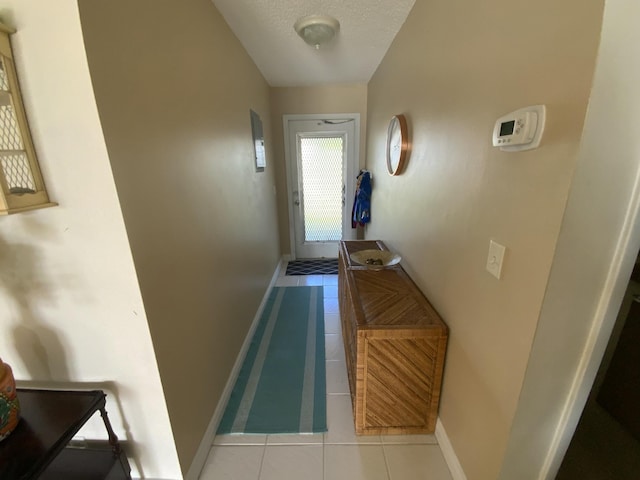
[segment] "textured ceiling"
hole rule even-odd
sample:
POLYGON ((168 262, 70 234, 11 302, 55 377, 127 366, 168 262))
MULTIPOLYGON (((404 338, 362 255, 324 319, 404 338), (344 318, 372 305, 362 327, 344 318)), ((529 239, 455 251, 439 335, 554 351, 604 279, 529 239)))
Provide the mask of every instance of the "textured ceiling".
POLYGON ((367 83, 377 68, 416 0, 212 0, 270 85, 276 87, 352 83, 367 83), (298 18, 314 14, 328 14, 340 21, 340 31, 331 43, 317 50, 305 43, 294 30, 293 25, 298 18))

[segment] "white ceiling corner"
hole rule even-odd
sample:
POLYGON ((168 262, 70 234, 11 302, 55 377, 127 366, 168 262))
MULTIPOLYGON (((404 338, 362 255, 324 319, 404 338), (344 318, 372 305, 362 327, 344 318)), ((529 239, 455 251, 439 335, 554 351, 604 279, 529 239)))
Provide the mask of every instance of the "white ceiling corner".
POLYGON ((367 83, 379 65, 414 4, 414 0, 212 0, 269 84, 274 87, 309 86, 317 85, 367 83), (305 43, 294 30, 293 25, 298 18, 315 14, 325 14, 335 17, 340 23, 340 31, 333 41, 317 50, 305 43))

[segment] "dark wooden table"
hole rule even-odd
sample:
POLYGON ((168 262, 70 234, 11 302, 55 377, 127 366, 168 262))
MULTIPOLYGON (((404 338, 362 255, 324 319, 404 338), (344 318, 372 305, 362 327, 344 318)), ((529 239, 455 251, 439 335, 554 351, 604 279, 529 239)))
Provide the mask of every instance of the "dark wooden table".
POLYGON ((111 426, 105 409, 106 396, 102 390, 82 391, 68 391, 25 389, 18 389, 18 397, 21 407, 21 419, 17 427, 4 441, 0 442, 0 480, 13 480, 42 479, 49 480, 131 480, 130 469, 128 461, 111 426), (80 429, 98 410, 101 415, 108 433, 109 443, 108 448, 74 448, 68 447, 69 442, 80 429))

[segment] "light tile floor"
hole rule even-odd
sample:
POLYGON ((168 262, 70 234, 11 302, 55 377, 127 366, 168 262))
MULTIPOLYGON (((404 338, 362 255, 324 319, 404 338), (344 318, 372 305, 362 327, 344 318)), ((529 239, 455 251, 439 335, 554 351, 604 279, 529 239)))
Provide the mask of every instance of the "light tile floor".
POLYGON ((303 435, 225 435, 217 436, 199 480, 427 480, 451 480, 451 475, 434 435, 386 436, 355 436, 338 307, 337 275, 312 276, 280 276, 275 286, 324 286, 325 331, 327 386, 327 412, 328 430, 325 434, 303 435))

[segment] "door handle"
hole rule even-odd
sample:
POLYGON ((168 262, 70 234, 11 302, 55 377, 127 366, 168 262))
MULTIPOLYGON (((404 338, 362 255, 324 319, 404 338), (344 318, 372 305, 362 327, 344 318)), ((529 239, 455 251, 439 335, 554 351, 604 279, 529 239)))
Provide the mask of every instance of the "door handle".
POLYGON ((299 194, 299 190, 298 192, 297 190, 292 192, 294 197, 293 204, 294 202, 294 205, 298 206, 300 205, 299 194))

